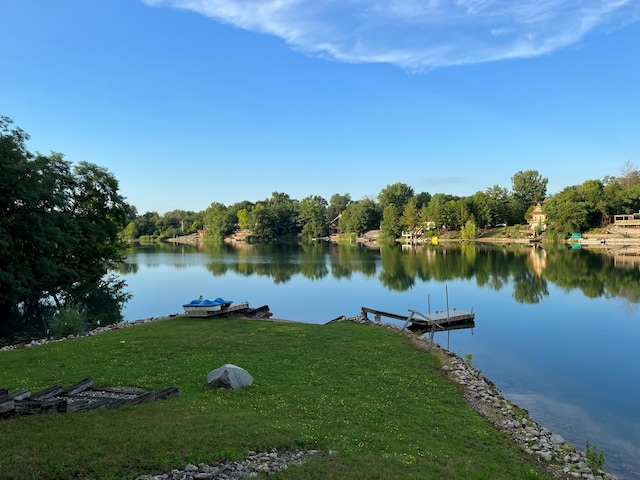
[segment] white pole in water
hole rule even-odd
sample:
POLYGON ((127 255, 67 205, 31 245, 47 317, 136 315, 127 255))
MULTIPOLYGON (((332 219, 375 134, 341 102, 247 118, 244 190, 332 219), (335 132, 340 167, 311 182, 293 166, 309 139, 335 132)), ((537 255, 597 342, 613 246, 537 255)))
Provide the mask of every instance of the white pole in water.
POLYGON ((448 287, 447 285, 445 286, 446 292, 446 296, 447 314, 447 320, 449 320, 449 308, 448 291, 448 287))
MULTIPOLYGON (((449 310, 448 291, 448 287, 447 285, 445 286, 446 290, 446 294, 447 314, 447 320, 449 320, 449 310)), ((451 349, 450 348, 450 330, 447 330, 447 350, 451 349)))

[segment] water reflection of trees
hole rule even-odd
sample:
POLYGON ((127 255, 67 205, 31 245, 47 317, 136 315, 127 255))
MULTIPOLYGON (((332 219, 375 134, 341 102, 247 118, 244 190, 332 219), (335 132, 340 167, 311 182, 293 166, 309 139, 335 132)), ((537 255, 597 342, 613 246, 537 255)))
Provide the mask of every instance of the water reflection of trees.
MULTIPOLYGON (((357 245, 336 245, 324 243, 314 243, 306 245, 263 244, 236 246, 225 244, 214 244, 205 246, 206 268, 213 276, 222 276, 230 272, 245 276, 261 275, 269 277, 276 283, 286 283, 298 274, 312 280, 319 280, 329 275, 335 278, 350 278, 356 274, 377 278, 388 290, 403 291, 411 289, 418 280, 444 282, 457 279, 475 281, 478 286, 498 291, 512 287, 512 297, 520 303, 537 304, 549 295, 549 282, 567 290, 577 289, 590 298, 603 296, 623 298, 631 304, 640 303, 640 272, 639 268, 619 267, 611 256, 580 250, 568 250, 564 248, 541 248, 510 246, 483 246, 472 244, 429 246, 402 249, 398 246, 385 246, 380 249, 372 249, 357 245)), ((182 249, 177 253, 203 255, 197 248, 182 249)), ((136 270, 135 265, 122 266, 122 272, 136 270)), ((171 247, 163 251, 176 251, 175 245, 171 247)))

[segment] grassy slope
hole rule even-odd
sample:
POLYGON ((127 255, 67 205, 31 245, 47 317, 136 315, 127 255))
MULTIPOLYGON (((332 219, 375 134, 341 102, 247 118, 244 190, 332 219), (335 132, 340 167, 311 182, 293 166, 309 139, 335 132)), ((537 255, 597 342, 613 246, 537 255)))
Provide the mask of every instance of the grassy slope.
POLYGON ((96 386, 139 386, 153 391, 176 385, 182 393, 177 398, 109 411, 18 418, 0 421, 0 478, 133 478, 144 473, 159 473, 188 464, 244 458, 248 450, 264 451, 273 448, 316 448, 337 453, 282 472, 277 478, 369 479, 410 478, 510 479, 549 478, 526 462, 523 455, 513 443, 465 406, 458 388, 443 376, 437 359, 421 351, 402 336, 386 329, 347 323, 323 325, 265 322, 232 319, 202 320, 176 318, 86 338, 0 353, 0 386, 11 391, 27 388, 34 392, 58 383, 65 386, 86 377, 94 378, 96 386), (255 379, 254 385, 238 391, 210 390, 205 384, 207 372, 229 362, 247 369, 255 379))

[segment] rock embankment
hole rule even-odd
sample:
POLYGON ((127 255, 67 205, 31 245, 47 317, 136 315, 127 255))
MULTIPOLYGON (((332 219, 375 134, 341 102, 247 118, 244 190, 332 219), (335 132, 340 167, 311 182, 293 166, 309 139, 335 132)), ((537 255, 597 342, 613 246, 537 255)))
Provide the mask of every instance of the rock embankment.
POLYGON ((157 475, 147 475, 139 476, 136 480, 238 480, 249 478, 256 478, 260 475, 272 475, 280 471, 285 470, 291 465, 300 465, 306 461, 330 453, 313 450, 280 451, 274 449, 268 452, 260 453, 250 451, 248 456, 244 460, 219 463, 210 465, 204 464, 195 465, 189 464, 182 470, 173 470, 169 473, 165 473, 157 475))
POLYGON ((535 422, 526 411, 514 405, 503 397, 492 382, 485 378, 483 374, 450 352, 441 350, 449 358, 443 366, 448 373, 451 379, 462 387, 468 404, 488 420, 497 428, 507 434, 524 450, 542 463, 544 468, 557 477, 578 478, 589 480, 615 479, 601 470, 594 472, 589 468, 585 453, 578 451, 561 437, 535 422))
POLYGON ((76 335, 72 334, 62 338, 58 339, 49 338, 35 339, 25 343, 20 343, 12 345, 7 345, 0 348, 0 352, 4 351, 38 346, 50 343, 54 343, 77 338, 92 336, 114 330, 131 327, 152 322, 166 320, 178 316, 179 314, 170 315, 161 317, 151 317, 146 319, 142 319, 130 322, 125 321, 113 324, 107 326, 99 327, 84 333, 76 335))

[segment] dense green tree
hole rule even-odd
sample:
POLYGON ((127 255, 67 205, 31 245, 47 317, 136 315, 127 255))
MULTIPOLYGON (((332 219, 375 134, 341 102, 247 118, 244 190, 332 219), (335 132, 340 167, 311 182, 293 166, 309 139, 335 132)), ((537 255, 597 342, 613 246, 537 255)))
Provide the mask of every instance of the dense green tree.
POLYGON ((330 197, 328 209, 330 220, 335 219, 337 215, 341 214, 348 206, 352 201, 350 196, 348 193, 343 195, 336 193, 330 197))
POLYGON ((380 227, 381 213, 378 205, 371 199, 366 198, 360 201, 351 203, 343 213, 339 221, 339 231, 342 233, 355 233, 359 235, 369 230, 375 230, 380 227))
POLYGON ((271 227, 275 236, 280 237, 294 236, 298 234, 299 230, 297 220, 300 206, 299 201, 292 199, 288 194, 279 192, 273 192, 271 198, 265 201, 265 206, 270 212, 270 217, 273 223, 271 227))
POLYGON ((19 128, 12 128, 10 119, 0 116, 0 321, 20 315, 27 321, 41 321, 47 309, 53 306, 60 308, 65 304, 84 305, 91 317, 97 313, 94 301, 102 293, 109 298, 118 316, 110 321, 120 321, 120 308, 128 295, 122 293, 123 283, 105 276, 123 257, 124 247, 118 238, 130 218, 131 208, 119 192, 118 182, 106 169, 84 161, 74 165, 64 160, 62 154, 34 155, 26 149, 27 134, 19 128))
POLYGON ((382 189, 378 195, 378 202, 382 211, 389 205, 395 205, 396 209, 396 212, 402 212, 407 202, 414 196, 414 192, 413 188, 403 183, 397 182, 382 189))
POLYGON ((581 232, 587 229, 589 226, 588 220, 589 216, 589 206, 580 194, 576 186, 571 186, 564 189, 549 199, 543 207, 551 230, 564 234, 575 232, 581 232))
POLYGON ((274 229, 275 223, 274 212, 261 202, 257 202, 251 210, 249 217, 249 229, 251 232, 253 238, 260 241, 271 241, 278 238, 274 229))
POLYGON ((393 204, 389 204, 384 208, 380 224, 380 228, 385 236, 388 238, 397 238, 401 235, 400 215, 397 206, 393 204))
POLYGON ((600 226, 608 215, 609 211, 609 207, 606 202, 604 195, 604 186, 602 182, 598 180, 588 180, 576 187, 579 196, 585 204, 588 211, 587 224, 590 227, 595 227, 600 226))
POLYGON ((482 228, 487 228, 495 224, 494 217, 492 212, 490 199, 487 193, 482 191, 477 191, 471 199, 471 213, 476 220, 477 224, 482 228))
POLYGON ((402 229, 409 231, 415 231, 420 223, 419 208, 416 203, 416 199, 412 198, 407 202, 400 218, 400 224, 402 229))
POLYGON ((475 222, 472 220, 467 220, 461 232, 461 237, 466 240, 472 240, 476 238, 477 234, 477 230, 475 222))
POLYGON ((640 183, 619 191, 616 197, 618 208, 618 210, 613 213, 636 213, 640 211, 640 183))
POLYGON ((301 229, 300 233, 300 237, 305 240, 311 240, 327 236, 329 232, 329 218, 328 205, 326 200, 319 196, 310 196, 303 199, 300 203, 299 215, 297 219, 298 225, 301 229))
POLYGON ((488 197, 490 212, 491 210, 492 225, 499 223, 507 223, 511 217, 510 210, 510 198, 508 190, 498 185, 495 185, 485 190, 488 197))
POLYGON ((419 194, 415 195, 414 200, 415 200, 415 204, 417 209, 421 209, 424 206, 428 205, 431 199, 431 195, 427 192, 420 192, 419 194))
MULTIPOLYGON (((238 202, 228 206, 227 208, 228 212, 232 217, 236 219, 235 221, 239 223, 239 212, 243 210, 247 212, 250 211, 254 204, 251 201, 244 201, 238 202)), ((240 226, 240 228, 246 228, 241 226, 240 226)))
POLYGON ((424 222, 432 222, 435 224, 435 228, 439 229, 444 227, 447 220, 445 213, 445 204, 449 201, 453 199, 453 196, 441 193, 437 193, 432 196, 428 205, 421 210, 421 217, 424 222))
POLYGON ((177 209, 166 213, 156 220, 156 234, 157 238, 161 239, 184 235, 188 235, 194 233, 199 229, 203 228, 203 220, 202 213, 177 209))
POLYGON ((513 202, 512 221, 515 223, 521 223, 525 221, 525 214, 530 206, 543 202, 546 196, 546 192, 548 180, 547 178, 543 178, 537 170, 518 171, 511 177, 512 185, 512 194, 513 202))
POLYGON ((204 225, 207 237, 219 239, 223 238, 232 232, 236 224, 237 216, 233 213, 223 204, 219 202, 213 202, 204 212, 204 225))
POLYGON ((125 239, 136 239, 140 237, 139 232, 134 221, 130 221, 125 228, 123 234, 125 239))
POLYGON ((250 212, 247 208, 243 208, 237 211, 238 224, 239 228, 243 230, 250 229, 251 223, 251 217, 250 212))
POLYGON ((147 212, 141 216, 136 217, 132 222, 134 225, 137 232, 137 238, 144 236, 156 237, 159 234, 157 225, 160 218, 159 214, 156 212, 147 212))
POLYGON ((444 220, 447 229, 452 230, 459 230, 469 218, 469 212, 466 201, 459 198, 454 200, 450 200, 445 203, 443 208, 444 220))

